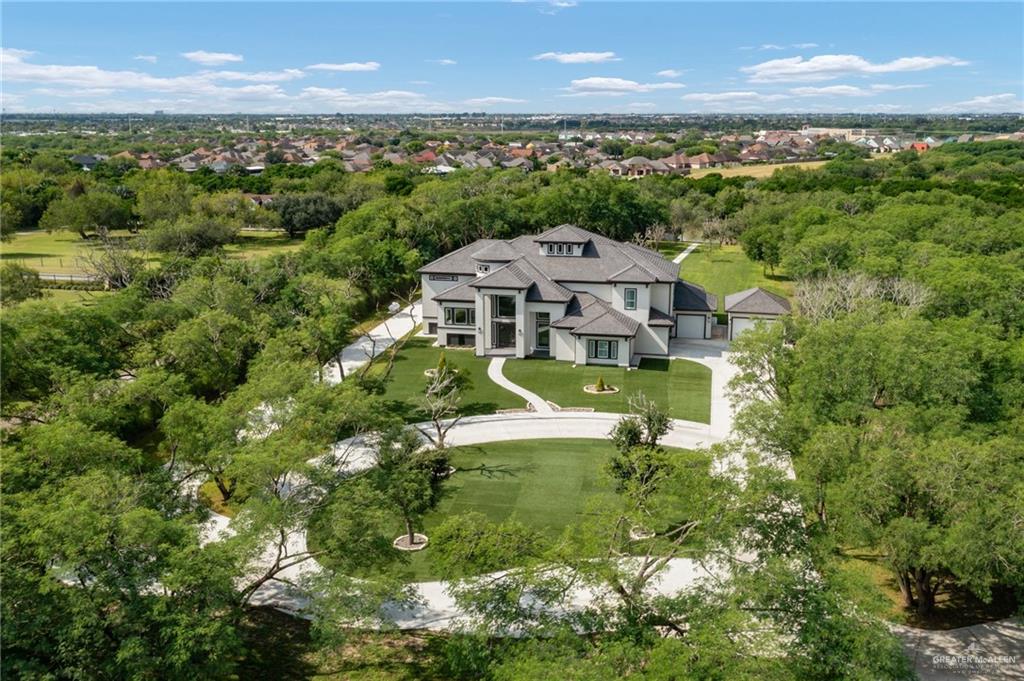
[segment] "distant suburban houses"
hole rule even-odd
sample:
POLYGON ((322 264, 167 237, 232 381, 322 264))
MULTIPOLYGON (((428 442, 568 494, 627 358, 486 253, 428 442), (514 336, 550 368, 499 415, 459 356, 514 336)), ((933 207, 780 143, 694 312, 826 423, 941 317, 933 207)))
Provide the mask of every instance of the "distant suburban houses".
MULTIPOLYGON (((273 164, 312 165, 324 158, 337 158, 347 172, 366 172, 382 165, 412 165, 429 174, 446 174, 460 169, 497 168, 552 172, 565 168, 600 169, 615 177, 634 179, 651 175, 684 174, 703 169, 754 164, 781 163, 827 159, 830 153, 822 143, 846 142, 877 155, 907 150, 922 151, 949 143, 998 139, 1024 139, 1024 133, 915 138, 883 134, 870 129, 804 128, 800 130, 768 130, 750 134, 727 134, 707 139, 709 150, 687 154, 671 135, 646 131, 603 133, 578 130, 559 133, 557 141, 502 141, 471 133, 461 133, 411 144, 379 146, 354 133, 331 137, 323 135, 269 139, 244 136, 232 145, 200 147, 171 158, 161 158, 152 153, 122 151, 111 158, 134 158, 142 169, 154 169, 170 165, 191 173, 206 167, 218 174, 234 169, 257 175, 273 164), (648 154, 623 157, 609 152, 609 143, 625 149, 639 149, 648 154)), ((76 165, 89 171, 107 156, 79 154, 70 159, 76 165)))

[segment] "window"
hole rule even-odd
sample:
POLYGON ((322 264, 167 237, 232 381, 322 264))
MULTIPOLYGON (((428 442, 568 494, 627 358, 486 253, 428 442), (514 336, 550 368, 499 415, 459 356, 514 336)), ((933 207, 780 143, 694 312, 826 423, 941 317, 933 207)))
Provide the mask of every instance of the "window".
POLYGON ((564 245, 560 243, 558 244, 557 245, 557 254, 561 256, 564 252, 564 245))
POLYGON ((458 275, 440 274, 431 274, 428 276, 428 280, 433 281, 458 281, 458 275))
POLYGON ((490 265, 484 264, 477 264, 476 269, 477 273, 484 274, 488 273, 490 269, 490 265))
POLYGON ((624 309, 629 310, 636 310, 637 306, 637 288, 626 288, 624 291, 624 309))
POLYGON ((458 326, 470 326, 475 324, 475 308, 451 307, 446 307, 444 310, 445 324, 449 326, 455 325, 458 326))
POLYGON ((495 295, 493 298, 493 317, 514 317, 516 313, 516 302, 514 296, 495 295))
POLYGON ((535 317, 536 325, 536 347, 540 349, 546 349, 550 347, 550 313, 544 312, 537 312, 535 317))
POLYGON ((588 340, 587 351, 587 357, 591 359, 617 359, 617 355, 618 341, 598 340, 588 340))
POLYGON ((555 247, 554 244, 549 243, 546 248, 547 252, 549 255, 553 255, 555 251, 555 247))

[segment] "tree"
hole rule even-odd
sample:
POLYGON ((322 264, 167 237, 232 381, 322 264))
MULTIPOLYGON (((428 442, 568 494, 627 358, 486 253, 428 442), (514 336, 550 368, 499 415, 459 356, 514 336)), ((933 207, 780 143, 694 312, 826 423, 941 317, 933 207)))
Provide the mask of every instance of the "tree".
POLYGON ((335 199, 324 193, 315 192, 301 195, 286 194, 278 197, 270 204, 272 209, 280 215, 281 225, 287 232, 291 239, 310 230, 333 226, 343 214, 343 208, 335 199))
POLYGON ((242 320, 219 310, 211 310, 186 321, 162 337, 163 360, 167 367, 187 378, 195 392, 203 395, 225 393, 239 381, 251 351, 253 339, 251 330, 242 320))
POLYGON ((89 232, 103 235, 112 230, 125 229, 130 225, 130 206, 126 201, 111 193, 98 190, 93 190, 79 196, 73 197, 68 196, 51 202, 40 220, 40 227, 49 231, 67 230, 77 232, 82 238, 86 238, 89 232))
POLYGON ((374 447, 374 454, 376 466, 375 473, 378 487, 393 509, 399 514, 405 527, 404 546, 412 549, 422 544, 417 540, 415 530, 423 514, 437 503, 437 495, 435 470, 437 466, 438 452, 424 449, 422 441, 415 430, 404 428, 390 428, 380 435, 374 447))
POLYGON ((173 222, 160 222, 149 228, 142 241, 147 249, 159 252, 172 253, 188 258, 214 250, 236 240, 239 226, 221 218, 195 217, 186 215, 173 222))
POLYGON ((6 306, 15 304, 28 299, 41 298, 43 294, 39 276, 36 271, 13 262, 6 262, 0 268, 0 303, 6 306))
POLYGON ((444 450, 446 434, 460 421, 459 409, 463 392, 468 386, 468 379, 456 368, 448 364, 445 355, 441 352, 437 365, 430 374, 424 391, 423 404, 431 423, 431 428, 420 428, 420 432, 431 440, 437 450, 444 450))

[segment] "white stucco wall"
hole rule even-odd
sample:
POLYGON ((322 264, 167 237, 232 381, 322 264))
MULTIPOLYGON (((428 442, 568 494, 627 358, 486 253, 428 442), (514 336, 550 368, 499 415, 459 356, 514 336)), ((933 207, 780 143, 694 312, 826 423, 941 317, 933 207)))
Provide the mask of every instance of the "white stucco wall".
POLYGON ((627 338, 621 338, 574 336, 576 364, 601 365, 628 367, 633 351, 632 342, 627 338), (618 357, 614 359, 587 358, 587 344, 588 340, 605 340, 618 341, 618 357))
POLYGON ((457 277, 457 281, 432 281, 429 274, 422 274, 421 279, 422 301, 422 312, 425 329, 427 321, 436 321, 439 315, 437 303, 434 301, 434 297, 438 294, 464 282, 474 279, 475 275, 452 275, 457 277))
POLYGON ((575 340, 566 329, 551 329, 552 337, 552 352, 556 360, 575 362, 576 358, 575 340))
MULTIPOLYGON (((562 303, 549 303, 527 302, 526 305, 525 328, 524 332, 526 351, 527 355, 536 352, 536 326, 534 313, 539 312, 547 312, 550 316, 550 322, 554 322, 564 317, 565 313, 566 304, 562 303)), ((553 342, 553 338, 548 340, 552 344, 549 351, 555 357, 553 342)), ((550 331, 554 332, 554 328, 550 331)))

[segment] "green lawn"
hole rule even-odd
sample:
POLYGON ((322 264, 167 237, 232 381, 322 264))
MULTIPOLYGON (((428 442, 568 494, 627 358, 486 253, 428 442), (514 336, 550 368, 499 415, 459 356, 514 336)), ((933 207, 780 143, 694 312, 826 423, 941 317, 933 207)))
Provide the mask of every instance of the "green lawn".
MULTIPOLYGON (((428 379, 424 374, 425 369, 436 367, 442 349, 432 347, 430 339, 414 338, 408 341, 398 355, 383 397, 389 411, 410 423, 425 421, 428 417, 422 407, 422 395, 428 379)), ((499 409, 522 408, 526 406, 524 400, 500 387, 487 377, 487 366, 491 359, 476 357, 470 349, 459 349, 445 348, 444 352, 449 366, 455 367, 469 379, 469 388, 464 392, 460 411, 464 415, 491 414, 499 409)), ((384 362, 382 358, 377 361, 377 366, 383 366, 384 362)))
MULTIPOLYGON (((82 258, 97 244, 96 240, 85 240, 75 233, 67 232, 50 233, 42 230, 15 235, 13 239, 0 245, 0 260, 17 262, 27 267, 48 273, 81 274, 86 269, 82 258)), ((238 242, 225 247, 224 251, 233 257, 248 259, 273 253, 296 250, 301 247, 302 239, 289 239, 284 232, 246 231, 239 233, 238 242)), ((132 234, 122 229, 110 233, 113 238, 133 238, 132 234)), ((159 257, 147 254, 147 260, 155 262, 159 257)))
POLYGON ((628 411, 628 398, 641 392, 665 409, 674 418, 706 423, 710 422, 711 369, 689 360, 644 358, 638 369, 628 371, 624 368, 601 366, 579 366, 574 368, 570 363, 547 359, 508 360, 504 366, 504 375, 512 381, 563 407, 591 407, 598 411, 624 413, 628 411), (620 388, 619 393, 608 395, 594 395, 583 392, 583 386, 596 383, 598 376, 603 376, 605 383, 620 388))
POLYGON ((58 303, 65 304, 80 304, 86 306, 94 305, 97 301, 106 296, 112 295, 114 291, 88 291, 65 289, 45 289, 43 292, 44 300, 51 300, 58 303))
POLYGON ((680 275, 683 280, 701 285, 710 292, 718 296, 719 311, 724 311, 724 299, 726 295, 754 287, 760 287, 777 294, 789 297, 793 292, 792 281, 777 269, 775 275, 765 275, 760 264, 749 260, 738 245, 725 245, 721 247, 704 244, 693 252, 682 261, 680 275))
MULTIPOLYGON (((485 445, 454 448, 450 450, 450 461, 458 470, 445 484, 443 498, 438 507, 425 518, 423 526, 427 535, 449 516, 478 511, 495 523, 511 518, 554 536, 578 519, 587 507, 588 500, 596 496, 613 497, 613 492, 602 472, 602 466, 615 449, 607 440, 575 439, 548 439, 491 443, 485 445)), ((441 578, 431 563, 430 546, 425 550, 411 555, 403 570, 403 577, 409 581, 441 578)), ((309 541, 311 547, 317 545, 317 522, 310 526, 309 541)), ((394 528, 395 537, 403 532, 403 526, 396 516, 394 528)), ((329 556, 322 561, 330 565, 329 556)))

